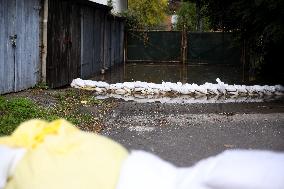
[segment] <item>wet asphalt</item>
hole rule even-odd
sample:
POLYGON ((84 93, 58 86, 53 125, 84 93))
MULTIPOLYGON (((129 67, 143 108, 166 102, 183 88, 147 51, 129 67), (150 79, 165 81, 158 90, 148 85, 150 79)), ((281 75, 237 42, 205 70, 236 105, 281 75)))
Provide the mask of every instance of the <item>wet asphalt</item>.
POLYGON ((238 148, 245 149, 256 149, 280 151, 284 151, 284 101, 256 103, 241 103, 235 104, 231 103, 225 104, 173 104, 124 102, 120 100, 117 105, 104 119, 103 123, 105 127, 101 134, 109 137, 125 146, 128 150, 144 150, 153 153, 170 162, 178 166, 190 166, 202 159, 219 153, 225 150, 238 148))

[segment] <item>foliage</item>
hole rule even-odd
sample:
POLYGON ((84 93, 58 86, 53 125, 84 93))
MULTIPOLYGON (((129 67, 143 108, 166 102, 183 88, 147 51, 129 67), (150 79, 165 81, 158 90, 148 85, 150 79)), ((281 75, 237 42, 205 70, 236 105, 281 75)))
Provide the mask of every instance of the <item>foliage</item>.
MULTIPOLYGON (((0 135, 7 135, 11 134, 18 125, 23 122, 30 119, 41 119, 50 121, 59 118, 63 118, 71 122, 81 128, 91 131, 97 131, 102 130, 97 118, 89 111, 84 111, 82 107, 95 106, 100 106, 102 103, 102 101, 96 99, 93 95, 94 94, 84 93, 77 90, 71 89, 63 92, 58 91, 44 98, 53 98, 56 100, 56 104, 47 107, 33 101, 27 98, 20 97, 6 98, 0 96, 0 135)), ((34 88, 34 92, 38 93, 41 91, 34 88)))
MULTIPOLYGON (((210 22, 209 17, 205 16, 202 14, 202 31, 208 31, 206 32, 211 31, 210 22)), ((203 8, 202 11, 203 13, 203 8)))
POLYGON ((185 25, 186 30, 189 31, 209 31, 210 29, 209 18, 204 14, 206 10, 204 5, 203 7, 203 0, 183 0, 181 3, 180 9, 178 11, 178 16, 181 17, 178 21, 177 28, 179 30, 181 30, 183 25, 185 25))
POLYGON ((39 83, 37 84, 32 88, 42 90, 47 90, 49 88, 47 84, 48 83, 39 83))
POLYGON ((44 109, 39 107, 34 103, 30 100, 25 98, 17 98, 9 99, 9 100, 2 97, 0 97, 0 136, 3 135, 7 135, 11 133, 21 122, 31 119, 35 118, 39 118, 47 120, 52 120, 58 118, 55 114, 54 116, 44 109))
POLYGON ((203 31, 208 31, 210 30, 209 19, 204 14, 203 16, 204 8, 200 7, 200 11, 198 13, 196 3, 195 1, 182 1, 180 7, 177 12, 178 17, 176 29, 178 30, 182 30, 184 25, 187 31, 198 31, 198 22, 200 25, 200 30, 203 31), (199 18, 199 22, 198 20, 199 18))
POLYGON ((122 15, 127 17, 127 24, 129 29, 148 29, 152 27, 156 26, 163 22, 166 16, 167 4, 167 0, 150 0, 152 1, 144 0, 129 0, 128 5, 128 11, 122 15))
POLYGON ((107 2, 107 6, 112 7, 113 7, 113 0, 108 0, 107 2))
POLYGON ((182 30, 184 26, 187 31, 195 31, 196 29, 196 8, 194 3, 188 2, 182 2, 180 8, 177 12, 178 17, 177 22, 177 28, 178 30, 182 30))
POLYGON ((125 18, 126 18, 126 24, 125 29, 128 30, 135 30, 143 28, 142 24, 140 23, 136 14, 133 14, 133 12, 134 11, 128 10, 122 13, 120 13, 120 17, 121 16, 125 18))
POLYGON ((60 117, 64 118, 76 125, 85 125, 86 126, 91 123, 96 119, 93 115, 88 112, 84 112, 80 111, 80 107, 83 106, 90 106, 98 104, 102 103, 101 102, 101 101, 96 99, 93 95, 89 95, 85 93, 80 93, 79 91, 72 89, 62 92, 58 92, 53 95, 57 100, 58 104, 54 110, 57 111, 53 113, 55 113, 60 117))
POLYGON ((274 75, 277 73, 281 74, 281 64, 279 60, 282 59, 282 54, 280 49, 284 48, 284 0, 234 0, 230 1, 224 0, 202 0, 203 7, 206 7, 206 14, 210 17, 210 22, 215 30, 234 31, 238 33, 240 42, 245 40, 250 53, 250 63, 257 66, 259 68, 266 68, 261 70, 274 75))

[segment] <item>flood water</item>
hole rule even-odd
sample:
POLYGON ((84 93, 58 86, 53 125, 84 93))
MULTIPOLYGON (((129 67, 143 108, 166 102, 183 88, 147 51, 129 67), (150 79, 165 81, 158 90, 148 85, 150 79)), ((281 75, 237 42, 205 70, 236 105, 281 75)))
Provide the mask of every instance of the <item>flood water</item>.
MULTIPOLYGON (((103 81, 111 84, 125 82, 138 81, 158 83, 167 82, 195 83, 201 85, 207 82, 216 83, 216 78, 220 78, 224 82, 231 85, 236 84, 243 84, 247 85, 258 84, 266 84, 259 81, 248 81, 248 77, 244 78, 243 70, 241 65, 184 65, 176 63, 136 63, 126 63, 128 64, 121 65, 105 71, 105 74, 98 74, 90 80, 103 81)), ((185 95, 174 97, 147 96, 108 94, 103 95, 98 95, 97 97, 102 99, 107 98, 115 98, 122 99, 126 101, 134 101, 142 103, 149 102, 176 103, 231 103, 254 102, 268 102, 275 101, 283 103, 283 96, 248 96, 242 97, 242 96, 231 98, 227 98, 227 96, 210 96, 204 95, 200 97, 185 95)))
POLYGON ((137 63, 129 63, 107 70, 105 74, 100 74, 92 78, 92 80, 105 81, 109 83, 127 82, 134 81, 140 81, 157 83, 170 82, 195 83, 199 85, 207 82, 216 83, 216 78, 220 78, 224 82, 230 84, 243 84, 244 80, 242 66, 236 65, 184 65, 176 63, 137 63))

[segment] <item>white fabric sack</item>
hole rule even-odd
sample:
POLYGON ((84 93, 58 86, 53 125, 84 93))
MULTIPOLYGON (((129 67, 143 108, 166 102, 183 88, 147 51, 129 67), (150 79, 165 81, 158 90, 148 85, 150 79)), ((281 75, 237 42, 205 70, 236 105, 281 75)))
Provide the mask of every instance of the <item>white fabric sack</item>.
POLYGON ((3 189, 5 186, 8 178, 12 175, 19 160, 22 158, 26 151, 25 149, 16 149, 10 148, 3 146, 0 145, 0 189, 3 189))
POLYGON ((199 162, 194 166, 190 168, 178 168, 163 160, 158 157, 146 152, 140 151, 133 151, 123 165, 117 189, 202 189, 284 189, 284 153, 279 153, 267 151, 249 150, 228 150, 216 156, 208 158, 199 162))

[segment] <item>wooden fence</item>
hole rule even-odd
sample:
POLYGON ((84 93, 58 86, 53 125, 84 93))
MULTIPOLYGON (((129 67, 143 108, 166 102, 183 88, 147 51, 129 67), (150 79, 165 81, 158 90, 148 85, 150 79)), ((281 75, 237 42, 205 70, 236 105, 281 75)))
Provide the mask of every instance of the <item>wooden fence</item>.
POLYGON ((111 8, 107 6, 102 5, 85 0, 0 0, 0 94, 20 91, 35 86, 46 75, 46 81, 50 87, 62 87, 70 84, 72 80, 78 77, 85 78, 89 78, 100 72, 101 70, 123 62, 124 22, 123 18, 113 16, 110 12, 111 8), (47 3, 48 11, 47 36, 47 47, 45 52, 43 40, 43 12, 47 3), (47 53, 46 64, 41 62, 39 58, 43 57, 41 53, 47 53))
POLYGON ((39 81, 40 77, 39 45, 40 41, 39 35, 40 21, 40 7, 39 0, 0 0, 0 94, 19 91, 34 86, 39 81))
POLYGON ((48 34, 53 34, 48 36, 47 61, 47 83, 52 87, 59 87, 70 84, 72 80, 78 77, 85 78, 89 78, 97 74, 103 69, 109 68, 109 67, 123 62, 124 23, 123 19, 110 14, 110 8, 106 6, 101 5, 84 1, 73 0, 67 1, 49 0, 48 34))

